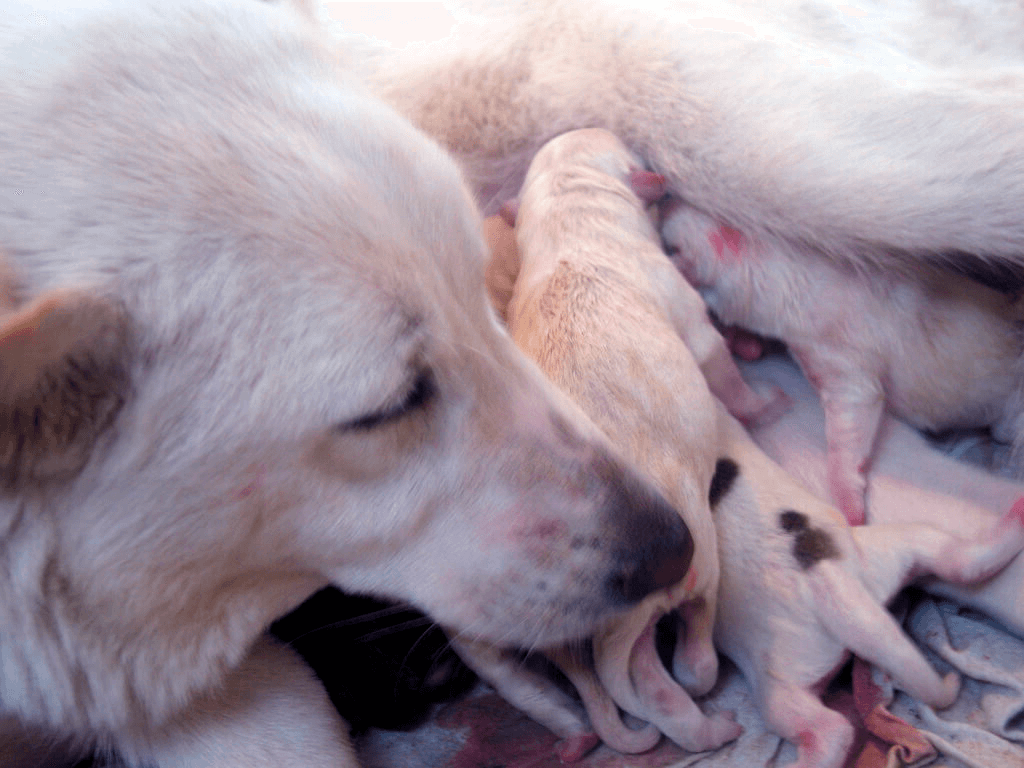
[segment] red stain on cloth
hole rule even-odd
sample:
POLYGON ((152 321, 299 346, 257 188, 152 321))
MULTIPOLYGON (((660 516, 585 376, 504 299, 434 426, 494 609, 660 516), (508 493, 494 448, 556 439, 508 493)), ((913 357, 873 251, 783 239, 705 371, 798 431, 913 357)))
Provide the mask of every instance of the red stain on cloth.
POLYGON ((867 732, 867 738, 854 763, 855 768, 882 768, 889 764, 888 755, 895 751, 900 765, 916 764, 927 757, 938 756, 935 748, 917 729, 887 710, 891 700, 872 679, 872 671, 870 665, 860 659, 855 659, 853 669, 853 698, 855 708, 867 732))
POLYGON ((570 758, 581 757, 570 765, 576 768, 663 768, 677 762, 688 754, 665 738, 650 752, 639 755, 622 755, 602 745, 588 752, 588 738, 581 736, 578 743, 567 743, 507 703, 492 691, 453 703, 438 713, 436 724, 444 728, 457 729, 465 735, 464 746, 445 764, 444 768, 563 768, 567 764, 558 757, 560 752, 570 758))

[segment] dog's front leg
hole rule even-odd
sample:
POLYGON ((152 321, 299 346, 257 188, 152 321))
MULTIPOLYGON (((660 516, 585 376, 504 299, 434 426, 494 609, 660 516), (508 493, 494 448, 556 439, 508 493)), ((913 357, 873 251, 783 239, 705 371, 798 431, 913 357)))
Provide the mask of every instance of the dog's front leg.
POLYGON ((161 736, 151 742, 151 747, 138 755, 140 763, 166 768, 358 768, 358 762, 348 738, 348 728, 338 715, 322 686, 309 668, 293 650, 265 636, 258 641, 240 665, 230 673, 220 689, 194 703, 183 715, 163 729, 161 736))
POLYGON ((825 430, 827 442, 827 469, 830 497, 853 527, 865 523, 867 480, 866 476, 885 408, 885 397, 878 382, 843 360, 827 360, 827 354, 819 350, 810 352, 794 347, 792 351, 809 379, 819 388, 825 415, 825 430))

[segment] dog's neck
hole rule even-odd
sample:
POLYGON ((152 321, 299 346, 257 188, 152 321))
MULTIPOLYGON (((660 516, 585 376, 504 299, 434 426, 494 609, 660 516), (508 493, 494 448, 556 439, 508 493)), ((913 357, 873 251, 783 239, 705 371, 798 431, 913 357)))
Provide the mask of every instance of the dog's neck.
MULTIPOLYGON (((114 525, 118 508, 102 509, 109 500, 99 493, 88 507, 76 507, 74 490, 0 504, 0 638, 0 712, 63 735, 81 738, 120 734, 143 733, 175 716, 198 692, 215 687, 229 668, 235 667, 270 621, 294 607, 322 584, 322 580, 302 572, 252 570, 246 574, 229 556, 218 564, 202 552, 170 551, 133 559, 132 547, 116 546, 115 539, 133 534, 114 525), (109 542, 97 541, 83 549, 89 528, 77 522, 99 515, 109 520, 109 542)), ((150 536, 159 537, 159 509, 153 509, 150 536)))

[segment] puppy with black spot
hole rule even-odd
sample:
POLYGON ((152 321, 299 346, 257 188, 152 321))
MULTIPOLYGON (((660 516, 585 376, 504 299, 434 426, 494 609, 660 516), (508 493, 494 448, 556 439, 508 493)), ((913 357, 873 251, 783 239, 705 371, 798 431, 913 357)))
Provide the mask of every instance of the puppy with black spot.
POLYGON ((721 408, 722 455, 710 489, 722 562, 714 638, 717 647, 737 664, 749 682, 768 727, 798 745, 798 768, 840 768, 852 745, 853 727, 838 713, 825 707, 819 699, 823 687, 853 653, 893 676, 898 687, 935 708, 948 707, 957 697, 960 682, 954 673, 943 676, 934 670, 884 607, 907 584, 926 575, 957 584, 974 583, 994 575, 1012 561, 1024 544, 1024 504, 1019 504, 975 538, 967 539, 923 523, 881 524, 851 527, 839 511, 814 496, 755 445, 743 427, 721 408))

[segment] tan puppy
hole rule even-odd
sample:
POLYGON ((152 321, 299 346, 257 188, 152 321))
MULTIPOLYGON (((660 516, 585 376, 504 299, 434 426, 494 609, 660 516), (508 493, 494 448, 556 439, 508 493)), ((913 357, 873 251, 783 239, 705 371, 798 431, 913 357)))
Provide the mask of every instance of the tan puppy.
POLYGON ((439 148, 359 87, 320 46, 308 15, 250 0, 16 2, 0 18, 0 249, 8 256, 10 301, 0 327, 0 722, 49 732, 85 750, 99 745, 132 766, 352 766, 347 734, 320 687, 290 651, 263 638, 268 623, 326 583, 412 602, 469 638, 523 645, 560 642, 592 632, 603 620, 684 575, 692 541, 677 513, 613 454, 605 439, 515 348, 486 301, 481 220, 455 166, 439 148))
POLYGON ((521 194, 516 229, 520 267, 507 314, 509 329, 517 344, 602 427, 611 439, 660 488, 682 514, 694 538, 694 558, 685 580, 654 595, 626 617, 594 636, 594 664, 601 687, 579 685, 580 672, 560 657, 588 704, 595 730, 614 747, 635 752, 651 746, 651 730, 628 734, 606 703, 593 700, 591 692, 603 687, 619 707, 651 723, 685 748, 696 751, 717 747, 737 736, 741 729, 725 715, 707 718, 658 661, 654 644, 654 624, 669 611, 679 611, 685 624, 684 639, 675 658, 674 673, 690 693, 706 693, 717 678, 717 658, 711 641, 718 576, 717 546, 707 496, 715 461, 715 403, 701 370, 702 364, 714 389, 730 364, 723 390, 731 392, 739 380, 748 402, 766 403, 744 385, 692 289, 671 269, 634 187, 650 183, 639 162, 611 133, 583 129, 553 139, 535 156, 521 194))

